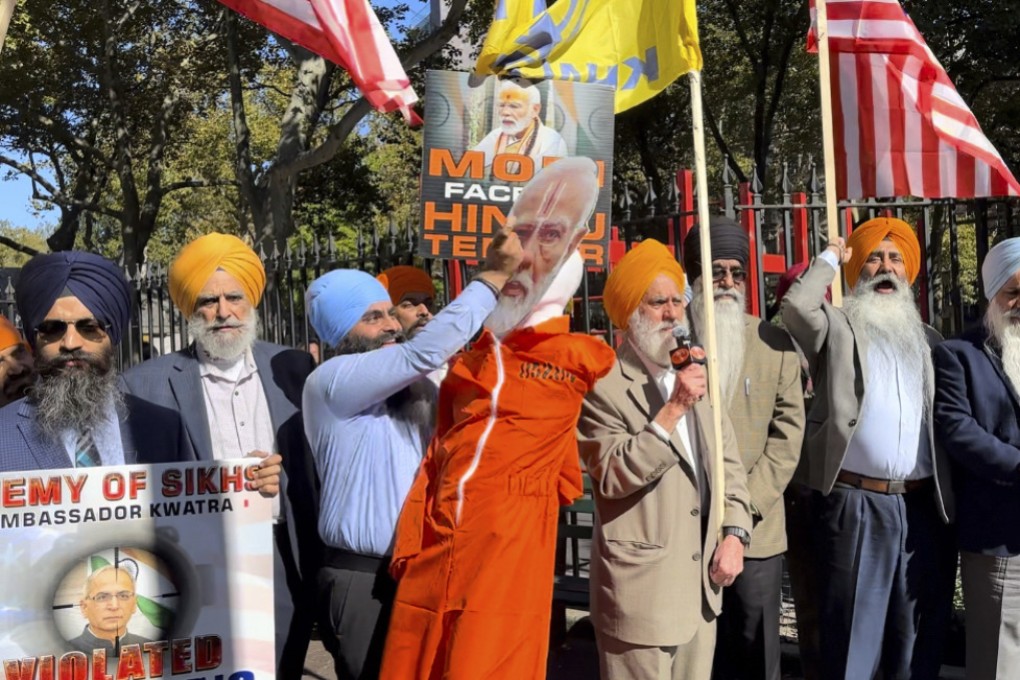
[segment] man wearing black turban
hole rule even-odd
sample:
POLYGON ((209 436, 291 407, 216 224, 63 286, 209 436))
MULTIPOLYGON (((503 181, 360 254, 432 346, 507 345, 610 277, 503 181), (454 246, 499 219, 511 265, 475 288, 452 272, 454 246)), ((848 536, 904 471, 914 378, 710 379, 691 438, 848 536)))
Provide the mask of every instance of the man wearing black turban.
MULTIPOLYGON (((130 321, 131 291, 127 281, 115 263, 92 253, 63 252, 36 256, 23 267, 14 295, 27 340, 34 348, 38 378, 26 397, 0 409, 0 472, 143 463, 160 463, 193 460, 194 455, 177 413, 121 392, 113 355, 130 321)), ((270 491, 278 484, 279 465, 260 468, 257 484, 270 491)))
POLYGON ((696 226, 684 240, 683 259, 694 294, 689 305, 693 334, 703 335, 705 313, 704 286, 713 287, 720 392, 735 432, 746 474, 755 528, 745 539, 744 570, 723 593, 723 612, 718 620, 716 653, 713 677, 719 680, 738 678, 780 679, 780 640, 778 626, 781 602, 782 554, 786 548, 783 493, 799 461, 804 426, 803 397, 800 378, 800 363, 791 340, 784 331, 746 313, 745 293, 750 250, 747 232, 732 219, 714 216, 709 224, 713 269, 706 278, 701 270, 700 233, 696 226))

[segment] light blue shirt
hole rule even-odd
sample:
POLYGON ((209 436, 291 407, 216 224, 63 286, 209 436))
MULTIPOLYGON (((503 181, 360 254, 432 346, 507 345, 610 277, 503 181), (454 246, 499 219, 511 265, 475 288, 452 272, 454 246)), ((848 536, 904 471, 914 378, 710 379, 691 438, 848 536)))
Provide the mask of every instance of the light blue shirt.
POLYGON ((303 390, 303 413, 305 428, 321 483, 321 503, 318 530, 326 546, 378 557, 390 554, 398 515, 420 465, 430 434, 410 423, 389 417, 386 399, 441 367, 473 337, 496 306, 496 298, 486 284, 474 281, 411 340, 369 352, 335 357, 323 363, 309 377, 303 390))
MULTIPOLYGON (((866 359, 865 394, 858 420, 858 424, 851 437, 843 463, 843 469, 872 478, 890 480, 922 479, 934 475, 932 456, 924 416, 923 376, 911 374, 881 343, 872 341, 869 345, 866 359)), ((840 262, 834 254, 827 250, 817 256, 838 270, 840 262)))

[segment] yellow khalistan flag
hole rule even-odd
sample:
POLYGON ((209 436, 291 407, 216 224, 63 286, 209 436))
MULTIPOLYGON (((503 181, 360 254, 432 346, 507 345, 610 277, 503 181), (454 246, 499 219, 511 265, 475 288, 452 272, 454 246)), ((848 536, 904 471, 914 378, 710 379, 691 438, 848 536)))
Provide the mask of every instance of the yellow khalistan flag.
POLYGON ((474 71, 483 75, 514 75, 532 79, 552 79, 607 84, 616 87, 615 112, 621 112, 651 98, 684 73, 702 68, 694 0, 558 0, 551 9, 546 9, 545 0, 497 0, 495 15, 474 71))

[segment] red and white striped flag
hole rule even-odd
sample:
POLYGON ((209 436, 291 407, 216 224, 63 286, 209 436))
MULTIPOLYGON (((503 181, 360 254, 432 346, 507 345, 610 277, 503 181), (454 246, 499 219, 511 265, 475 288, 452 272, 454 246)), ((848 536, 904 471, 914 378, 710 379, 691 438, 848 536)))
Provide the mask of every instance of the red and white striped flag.
MULTIPOLYGON (((840 199, 913 195, 930 198, 1020 195, 1020 185, 980 128, 979 123, 897 0, 826 0, 827 9, 836 154, 837 193, 840 199)), ((808 36, 808 50, 817 50, 815 2, 811 0, 811 29, 808 36)))
POLYGON ((347 71, 358 88, 373 107, 383 113, 399 109, 411 125, 421 124, 421 120, 411 108, 417 100, 406 74, 383 28, 367 0, 219 0, 223 4, 285 38, 339 65, 347 71))

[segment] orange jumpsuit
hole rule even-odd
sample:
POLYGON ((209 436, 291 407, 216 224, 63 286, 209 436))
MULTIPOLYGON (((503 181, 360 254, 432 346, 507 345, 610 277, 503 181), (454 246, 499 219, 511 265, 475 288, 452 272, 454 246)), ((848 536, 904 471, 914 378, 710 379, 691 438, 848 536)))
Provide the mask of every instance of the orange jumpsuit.
POLYGON ((500 351, 505 373, 495 421, 472 477, 465 484, 459 524, 457 520, 459 482, 474 462, 477 445, 489 423, 497 371, 493 336, 486 332, 469 352, 462 354, 453 365, 440 391, 437 430, 399 519, 391 571, 399 581, 380 677, 385 680, 476 680, 545 678, 559 504, 571 503, 583 490, 575 430, 583 397, 612 366, 616 355, 606 343, 585 335, 568 333, 568 317, 558 317, 532 328, 513 331, 504 338, 500 351))

